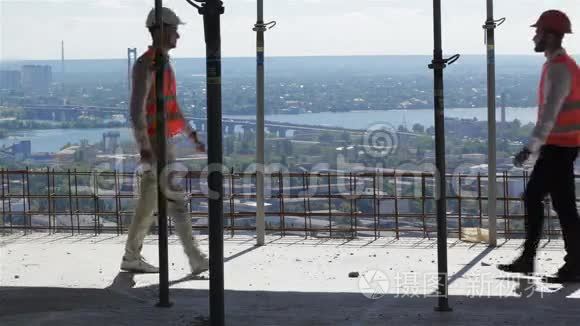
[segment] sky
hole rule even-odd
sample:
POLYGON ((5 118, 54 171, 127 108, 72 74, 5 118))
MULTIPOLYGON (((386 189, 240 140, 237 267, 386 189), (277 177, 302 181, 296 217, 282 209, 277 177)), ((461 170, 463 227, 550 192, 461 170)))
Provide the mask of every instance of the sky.
MULTIPOLYGON (((265 21, 276 20, 278 25, 266 33, 266 56, 379 55, 431 55, 433 50, 432 0, 264 0, 265 21)), ((64 39, 66 59, 89 59, 124 58, 128 47, 136 47, 141 53, 151 41, 144 24, 146 15, 153 6, 155 0, 0 0, 0 60, 13 60, 30 59, 41 60, 60 59, 60 42, 64 39)), ((545 9, 559 9, 565 11, 573 22, 580 22, 580 0, 495 0, 495 18, 507 17, 507 21, 496 30, 496 54, 533 54, 532 40, 534 29, 529 27, 545 9)), ((486 0, 442 0, 443 28, 443 47, 445 53, 485 54, 483 24, 486 17, 486 0)), ((226 12, 222 17, 222 57, 255 57, 255 33, 252 28, 256 21, 256 0, 223 0, 226 12)), ((203 57, 205 53, 202 17, 184 0, 164 0, 164 5, 173 9, 187 24, 180 27, 181 38, 177 48, 171 52, 173 57, 203 57)), ((572 27, 579 32, 566 38, 565 46, 570 53, 580 54, 580 23, 572 27)))

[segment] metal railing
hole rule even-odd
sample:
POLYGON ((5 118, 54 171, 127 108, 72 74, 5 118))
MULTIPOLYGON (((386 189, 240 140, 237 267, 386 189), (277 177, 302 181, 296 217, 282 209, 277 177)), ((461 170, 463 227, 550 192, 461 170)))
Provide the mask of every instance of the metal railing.
MULTIPOLYGON (((360 237, 427 237, 436 236, 434 173, 394 171, 386 173, 282 173, 265 173, 266 230, 267 234, 349 238, 360 237)), ((0 170, 0 230, 4 232, 25 231, 39 231, 53 233, 105 233, 122 234, 126 232, 132 218, 139 191, 139 174, 114 171, 40 170, 0 170)), ((451 236, 462 238, 470 232, 487 228, 487 177, 483 175, 448 174, 447 179, 448 230, 451 236)), ((251 234, 255 233, 256 173, 224 172, 224 229, 232 236, 239 234, 251 234)), ((497 233, 505 238, 521 238, 525 230, 525 208, 521 197, 528 179, 528 174, 512 175, 505 173, 497 175, 497 233)), ((185 172, 182 179, 194 231, 207 234, 207 175, 201 172, 185 172)), ((543 235, 550 237, 560 237, 560 228, 547 197, 546 202, 546 229, 543 235)), ((169 228, 172 233, 174 226, 170 219, 169 228)))

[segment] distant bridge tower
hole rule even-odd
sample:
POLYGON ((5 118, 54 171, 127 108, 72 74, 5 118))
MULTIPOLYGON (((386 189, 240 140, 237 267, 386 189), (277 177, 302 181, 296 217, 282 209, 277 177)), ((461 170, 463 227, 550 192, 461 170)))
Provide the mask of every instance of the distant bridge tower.
POLYGON ((65 75, 65 55, 64 44, 64 40, 62 40, 61 43, 61 85, 62 89, 61 89, 63 96, 63 105, 67 105, 66 95, 65 84, 66 80, 65 75))
MULTIPOLYGON (((127 71, 127 87, 129 95, 128 99, 130 98, 130 94, 132 85, 132 66, 136 60, 137 56, 137 49, 135 48, 128 48, 127 51, 127 60, 128 58, 127 64, 128 62, 127 71)), ((129 103, 128 100, 127 103, 129 103)))
POLYGON ((103 152, 106 153, 115 153, 115 152, 117 148, 120 144, 119 143, 120 133, 117 131, 108 131, 110 132, 103 133, 103 152))

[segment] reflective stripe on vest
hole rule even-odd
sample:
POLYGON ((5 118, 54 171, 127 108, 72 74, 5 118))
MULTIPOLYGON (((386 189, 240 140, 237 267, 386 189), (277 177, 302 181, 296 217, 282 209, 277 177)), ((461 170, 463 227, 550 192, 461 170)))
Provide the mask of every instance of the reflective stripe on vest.
MULTIPOLYGON (((181 114, 177 112, 170 112, 165 114, 166 121, 176 120, 180 120, 181 118, 181 114)), ((148 125, 155 125, 156 119, 156 115, 154 114, 150 115, 147 115, 147 121, 148 125)))
MULTIPOLYGON (((164 82, 163 93, 164 100, 167 137, 172 137, 182 132, 185 127, 185 122, 181 114, 176 98, 176 83, 174 74, 169 63, 167 62, 164 73, 164 82)), ((155 79, 154 77, 147 100, 146 111, 148 135, 152 136, 156 134, 157 108, 157 99, 156 92, 155 79)), ((151 48, 144 54, 154 60, 155 54, 155 50, 151 48)))
POLYGON ((580 101, 573 101, 575 102, 570 102, 564 103, 562 107, 560 112, 571 111, 580 108, 580 101))
POLYGON ((540 118, 544 107, 545 101, 544 95, 548 69, 553 64, 565 64, 567 67, 572 77, 571 84, 571 90, 562 107, 556 119, 555 124, 546 141, 547 144, 569 147, 580 147, 580 69, 572 58, 565 54, 555 57, 544 65, 541 78, 538 97, 539 101, 539 105, 538 118, 540 118))

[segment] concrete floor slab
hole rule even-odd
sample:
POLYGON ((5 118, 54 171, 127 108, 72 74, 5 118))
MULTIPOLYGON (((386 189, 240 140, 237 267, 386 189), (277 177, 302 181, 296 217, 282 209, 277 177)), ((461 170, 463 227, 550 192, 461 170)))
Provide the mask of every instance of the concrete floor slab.
MULTIPOLYGON (((580 284, 555 285, 542 283, 537 279, 503 273, 495 268, 496 263, 508 262, 519 254, 521 240, 508 241, 493 249, 481 244, 460 242, 453 239, 448 242, 449 272, 449 302, 454 311, 446 313, 433 312, 437 299, 434 293, 437 282, 437 245, 435 240, 413 238, 368 240, 316 239, 267 237, 267 246, 255 247, 252 237, 225 238, 225 276, 226 320, 228 325, 389 325, 397 323, 413 325, 486 325, 493 324, 574 325, 580 316, 580 284), (350 272, 359 272, 359 278, 348 277, 350 272)), ((34 234, 30 235, 17 234, 0 237, 0 325, 207 325, 209 284, 207 272, 197 279, 187 278, 187 260, 177 239, 170 238, 169 252, 172 308, 156 308, 158 275, 138 275, 120 272, 119 265, 123 252, 125 236, 79 236, 34 234)), ((559 241, 543 242, 536 266, 540 273, 554 273, 563 262, 563 243, 559 241)), ((155 236, 147 239, 142 253, 151 263, 157 263, 157 242, 155 236)), ((208 252, 208 238, 200 238, 200 246, 208 252)))

